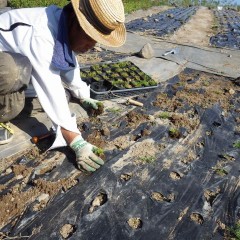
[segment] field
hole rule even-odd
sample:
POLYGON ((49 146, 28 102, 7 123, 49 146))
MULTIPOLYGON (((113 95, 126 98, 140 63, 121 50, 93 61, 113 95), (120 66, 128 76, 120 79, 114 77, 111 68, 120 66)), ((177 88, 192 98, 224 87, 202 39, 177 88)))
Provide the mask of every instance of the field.
POLYGON ((141 94, 110 98, 107 92, 103 103, 105 107, 104 112, 98 116, 88 113, 76 103, 74 98, 69 105, 78 115, 78 126, 86 140, 104 150, 104 166, 93 174, 89 174, 79 171, 76 166, 74 153, 68 148, 46 151, 53 141, 53 135, 34 145, 28 140, 41 130, 46 132, 50 125, 36 99, 29 99, 23 112, 13 123, 19 138, 14 143, 14 148, 7 149, 0 146, 1 160, 0 191, 0 239, 165 239, 240 239, 240 181, 239 177, 240 145, 240 82, 239 61, 240 57, 239 32, 239 12, 231 10, 216 11, 203 7, 193 7, 183 8, 162 6, 136 11, 126 16, 126 26, 129 32, 126 45, 118 49, 105 48, 101 45, 87 54, 78 56, 81 67, 85 68, 108 62, 130 61, 158 82, 158 87, 141 94), (139 52, 146 43, 150 43, 154 51, 154 57, 150 59, 139 58, 139 52), (128 104, 129 98, 142 103, 143 107, 128 104))

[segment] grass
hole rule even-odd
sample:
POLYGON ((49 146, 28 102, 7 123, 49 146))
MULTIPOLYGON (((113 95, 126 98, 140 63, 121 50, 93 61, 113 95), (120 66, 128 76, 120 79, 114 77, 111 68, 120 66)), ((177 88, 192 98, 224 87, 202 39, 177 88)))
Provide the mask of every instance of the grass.
MULTIPOLYGON (((9 3, 10 7, 17 8, 39 7, 42 6, 48 6, 53 4, 58 6, 62 7, 69 3, 69 1, 65 0, 9 0, 9 3)), ((167 5, 168 2, 165 0, 160 1, 158 0, 150 0, 152 1, 146 0, 137 1, 135 0, 123 0, 124 7, 125 9, 125 13, 130 13, 137 10, 142 9, 146 9, 152 7, 152 6, 167 5)))
POLYGON ((235 238, 233 239, 238 240, 240 240, 240 222, 236 223, 236 225, 234 227, 230 228, 230 232, 232 233, 235 238))

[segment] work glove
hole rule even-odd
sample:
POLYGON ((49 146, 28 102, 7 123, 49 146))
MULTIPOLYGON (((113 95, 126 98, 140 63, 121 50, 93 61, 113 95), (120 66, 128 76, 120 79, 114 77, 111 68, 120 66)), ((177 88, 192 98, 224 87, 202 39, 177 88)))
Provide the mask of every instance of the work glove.
POLYGON ((101 103, 97 100, 90 98, 83 98, 85 99, 81 99, 80 102, 82 103, 83 107, 88 108, 86 109, 92 108, 96 110, 98 109, 98 104, 101 103))
POLYGON ((104 162, 101 158, 94 154, 93 150, 98 148, 97 147, 87 142, 83 139, 81 135, 75 137, 73 141, 70 143, 70 147, 74 150, 76 155, 76 159, 79 169, 83 169, 87 171, 92 172, 96 171, 100 166, 104 164, 104 162))

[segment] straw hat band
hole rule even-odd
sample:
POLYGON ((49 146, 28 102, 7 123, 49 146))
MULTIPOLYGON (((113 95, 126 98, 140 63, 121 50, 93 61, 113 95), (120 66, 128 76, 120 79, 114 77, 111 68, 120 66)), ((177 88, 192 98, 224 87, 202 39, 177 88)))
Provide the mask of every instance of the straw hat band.
POLYGON ((91 5, 90 5, 89 1, 83 0, 80 2, 79 10, 82 11, 88 21, 99 31, 104 34, 105 34, 109 35, 112 31, 112 29, 110 29, 104 26, 101 22, 97 17, 92 9, 91 5))

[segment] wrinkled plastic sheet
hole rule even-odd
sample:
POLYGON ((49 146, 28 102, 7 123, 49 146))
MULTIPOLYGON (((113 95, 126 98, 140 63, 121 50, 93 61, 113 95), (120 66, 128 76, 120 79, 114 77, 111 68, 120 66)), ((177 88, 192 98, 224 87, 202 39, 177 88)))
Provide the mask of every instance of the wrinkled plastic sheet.
MULTIPOLYGON (((223 239, 224 231, 219 224, 223 223, 227 226, 233 226, 240 217, 240 190, 239 169, 240 153, 239 149, 233 147, 233 143, 239 140, 240 133, 235 130, 238 125, 237 120, 240 116, 240 91, 237 91, 231 101, 232 107, 227 115, 223 115, 223 109, 217 103, 210 107, 204 109, 197 104, 193 106, 184 106, 174 111, 181 112, 193 110, 200 118, 200 125, 190 134, 185 134, 182 128, 184 138, 172 139, 168 136, 168 127, 163 124, 156 124, 142 123, 136 128, 129 128, 126 124, 125 117, 110 113, 102 118, 116 124, 120 127, 111 130, 110 141, 121 135, 130 134, 137 137, 146 126, 152 133, 148 136, 136 138, 135 143, 125 150, 116 149, 106 153, 106 164, 99 170, 90 176, 82 175, 78 179, 79 183, 67 192, 61 192, 50 202, 46 208, 39 212, 33 212, 30 205, 15 224, 6 226, 2 231, 10 231, 12 236, 31 236, 29 239, 61 239, 60 230, 64 224, 71 224, 75 228, 69 239, 180 239, 223 239), (120 167, 116 167, 121 159, 133 146, 148 139, 152 139, 157 144, 165 145, 166 147, 156 155, 157 159, 153 164, 134 165, 134 158, 125 159, 125 164, 120 167), (90 214, 89 209, 93 200, 100 193, 106 196, 106 202, 90 214), (131 228, 127 222, 130 218, 140 218, 142 225, 136 229, 131 228), (223 176, 216 174, 216 166, 220 161, 224 162, 223 168, 227 174, 223 176), (191 150, 196 156, 187 164, 183 161, 191 150), (153 192, 162 193, 162 201, 157 201, 151 197, 153 192), (120 179, 122 174, 128 174, 132 177, 128 180, 120 179), (206 189, 214 194, 208 199, 205 194, 206 189), (164 167, 169 158, 173 161, 168 168, 164 167), (42 229, 36 234, 32 235, 33 229, 42 229), (177 176, 175 180, 169 177, 172 173, 177 176), (194 221, 192 216, 197 216, 199 221, 194 221), (176 196, 170 200, 168 196, 172 194, 176 196), (233 159, 228 162, 227 157, 233 159)), ((158 94, 165 93, 171 98, 181 89, 178 76, 172 78, 153 92, 138 97, 137 100, 144 103, 144 108, 136 110, 141 113, 151 115, 160 109, 152 105, 158 94)), ((74 169, 72 155, 68 154, 62 165, 58 167, 48 174, 43 178, 54 181, 56 177, 55 171, 63 177, 74 169)), ((186 69, 184 74, 189 74, 188 82, 190 85, 201 77, 202 72, 186 69)), ((208 74, 209 79, 214 78, 213 74, 208 74)), ((160 111, 168 111, 164 108, 160 111)), ((196 91, 202 92, 201 88, 196 91)), ((27 187, 31 187, 30 182, 27 187)))
POLYGON ((126 25, 127 30, 132 31, 143 32, 148 33, 155 36, 161 36, 172 33, 175 31, 188 21, 191 16, 196 13, 197 7, 190 7, 188 8, 176 8, 170 9, 161 13, 155 14, 148 17, 138 19, 131 21, 128 23, 126 25))
POLYGON ((240 16, 238 12, 231 10, 223 10, 221 11, 214 11, 214 13, 219 23, 220 32, 218 33, 214 36, 210 38, 210 43, 215 46, 220 47, 224 47, 236 49, 240 49, 240 16))
MULTIPOLYGON (((155 64, 154 63, 155 59, 161 59, 166 60, 160 67, 164 68, 164 65, 173 65, 172 71, 176 70, 176 65, 178 65, 177 68, 183 68, 187 67, 202 71, 210 72, 216 74, 223 75, 229 77, 236 78, 240 76, 239 66, 240 50, 220 49, 204 47, 199 47, 181 44, 176 44, 167 42, 163 40, 153 39, 137 35, 137 34, 127 32, 127 41, 122 47, 118 48, 118 53, 136 53, 140 51, 144 45, 148 43, 153 47, 154 53, 155 58, 148 60, 144 59, 135 60, 143 62, 142 67, 148 66, 148 74, 151 74, 151 67, 152 65, 152 70, 157 68, 157 60, 155 64), (164 56, 165 53, 170 51, 175 49, 175 54, 169 54, 164 56)), ((161 79, 162 71, 157 72, 155 70, 152 72, 156 73, 157 77, 161 79)), ((108 48, 109 50, 113 50, 112 48, 108 48)))

